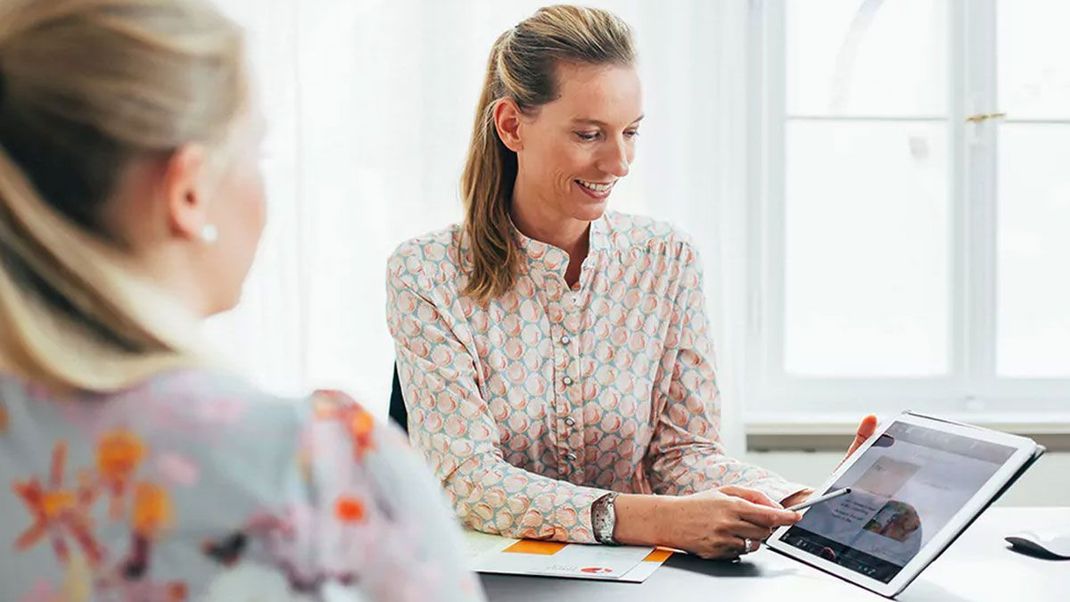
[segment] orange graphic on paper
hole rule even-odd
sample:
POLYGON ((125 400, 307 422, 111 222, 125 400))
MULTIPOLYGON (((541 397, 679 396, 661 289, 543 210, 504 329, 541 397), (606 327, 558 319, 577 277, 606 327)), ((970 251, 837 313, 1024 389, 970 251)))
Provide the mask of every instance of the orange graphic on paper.
POLYGON ((123 513, 123 497, 135 472, 146 455, 146 449, 140 438, 126 430, 116 430, 102 436, 97 446, 97 466, 101 479, 111 495, 110 514, 113 519, 119 518, 123 513))
POLYGON ((643 560, 645 562, 651 562, 662 563, 672 556, 673 551, 665 548, 656 548, 647 555, 643 560))
POLYGON ((564 543, 548 541, 528 540, 521 540, 502 550, 507 553, 517 553, 543 555, 554 555, 568 545, 564 543))

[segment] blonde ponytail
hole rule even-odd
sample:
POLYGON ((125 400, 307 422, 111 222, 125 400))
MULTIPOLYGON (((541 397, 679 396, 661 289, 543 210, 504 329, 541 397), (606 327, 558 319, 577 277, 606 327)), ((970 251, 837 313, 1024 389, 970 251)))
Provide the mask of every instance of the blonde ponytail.
POLYGON ((127 386, 159 371, 196 362, 191 347, 184 344, 193 319, 172 302, 132 276, 121 255, 60 218, 39 199, 4 154, 0 152, 0 251, 3 255, 0 279, 0 366, 28 379, 55 387, 91 390, 111 390, 127 386))
POLYGON ((55 0, 9 5, 0 18, 0 196, 0 369, 55 388, 103 391, 128 387, 158 372, 206 361, 195 341, 196 317, 141 279, 128 257, 102 228, 97 217, 123 169, 135 157, 172 152, 185 142, 215 142, 225 135, 245 101, 240 31, 211 7, 195 0, 55 0))
POLYGON ((499 36, 492 49, 488 63, 484 86, 478 103, 474 128, 461 184, 462 196, 465 202, 465 229, 471 248, 474 269, 469 278, 466 293, 481 302, 498 296, 513 287, 513 276, 519 268, 520 253, 513 239, 509 214, 509 202, 517 173, 517 157, 502 142, 496 132, 493 113, 495 104, 504 94, 499 73, 502 48, 512 34, 511 30, 499 36))

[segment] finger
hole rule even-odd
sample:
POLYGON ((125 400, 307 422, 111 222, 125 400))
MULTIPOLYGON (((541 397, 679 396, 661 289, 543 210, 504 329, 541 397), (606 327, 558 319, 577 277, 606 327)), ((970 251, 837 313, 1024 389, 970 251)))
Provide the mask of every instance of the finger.
POLYGON ((791 513, 787 516, 779 515, 772 516, 747 513, 746 515, 740 515, 740 519, 767 531, 767 536, 771 531, 783 526, 789 526, 795 524, 801 519, 801 515, 797 513, 791 513))
POLYGON ((723 493, 744 499, 757 505, 780 509, 784 507, 781 504, 771 499, 764 493, 757 490, 736 486, 726 486, 718 489, 723 493))
POLYGON ((745 521, 761 527, 770 528, 793 524, 801 519, 801 515, 797 512, 760 506, 745 501, 741 501, 736 510, 739 517, 745 521))
POLYGON ((847 453, 847 457, 851 455, 867 440, 875 433, 877 426, 877 417, 873 415, 868 415, 862 419, 856 432, 856 435, 847 453))
POLYGON ((739 538, 748 538, 756 542, 763 541, 771 535, 771 529, 742 520, 731 525, 728 530, 731 534, 739 538))
POLYGON ((735 557, 755 552, 760 548, 760 540, 752 538, 735 537, 729 547, 735 557))
POLYGON ((708 557, 724 560, 736 559, 747 552, 744 540, 740 538, 730 537, 716 544, 713 551, 708 557))

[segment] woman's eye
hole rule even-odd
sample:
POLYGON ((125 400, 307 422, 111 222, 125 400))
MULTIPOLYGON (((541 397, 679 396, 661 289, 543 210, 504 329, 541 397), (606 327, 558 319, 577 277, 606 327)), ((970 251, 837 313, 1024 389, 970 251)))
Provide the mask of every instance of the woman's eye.
POLYGON ((635 138, 639 137, 640 133, 638 130, 627 130, 629 131, 625 131, 625 136, 628 138, 635 138))
POLYGON ((584 141, 595 141, 598 137, 598 132, 575 132, 576 136, 580 139, 584 141))

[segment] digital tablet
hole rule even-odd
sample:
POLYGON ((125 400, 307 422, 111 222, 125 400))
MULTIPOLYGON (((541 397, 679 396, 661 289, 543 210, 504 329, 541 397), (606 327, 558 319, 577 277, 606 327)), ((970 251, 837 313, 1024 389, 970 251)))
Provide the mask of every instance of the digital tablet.
POLYGON ((879 427, 877 433, 843 463, 815 495, 850 487, 849 494, 809 507, 796 525, 779 528, 767 542, 770 548, 889 598, 899 593, 986 509, 1045 449, 1027 438, 907 412, 879 427))

